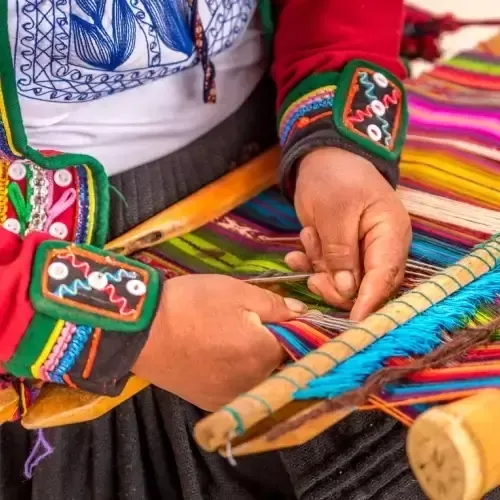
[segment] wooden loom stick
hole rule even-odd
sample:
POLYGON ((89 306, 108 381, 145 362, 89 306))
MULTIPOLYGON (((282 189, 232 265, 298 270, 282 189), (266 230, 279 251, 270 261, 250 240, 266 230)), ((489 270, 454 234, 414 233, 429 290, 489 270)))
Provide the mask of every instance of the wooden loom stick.
MULTIPOLYGON (((246 164, 220 178, 183 200, 168 208, 156 216, 109 243, 106 248, 127 255, 138 250, 193 231, 242 204, 276 183, 280 152, 278 146, 260 155, 246 164)), ((137 377, 131 377, 122 394, 114 398, 96 395, 60 386, 47 385, 43 387, 39 396, 22 420, 22 426, 31 429, 64 425, 92 420, 101 416, 142 390, 150 384, 137 377)), ((0 424, 3 407, 8 414, 11 405, 6 393, 4 404, 1 396, 4 391, 0 391, 0 424)))
MULTIPOLYGON (((479 247, 456 264, 390 303, 355 327, 346 331, 292 365, 280 372, 280 377, 271 377, 251 391, 238 397, 230 404, 199 422, 195 429, 195 439, 201 447, 208 451, 215 451, 224 447, 229 442, 276 412, 286 410, 286 406, 293 401, 293 395, 298 388, 303 388, 313 379, 325 374, 337 365, 356 354, 393 329, 446 298, 478 277, 485 274, 495 266, 500 258, 500 238, 496 238, 479 247)), ((314 428, 314 420, 304 425, 304 432, 312 432, 307 427, 314 428)))
POLYGON ((436 407, 419 416, 410 429, 407 440, 407 453, 411 467, 417 479, 427 495, 432 500, 480 500, 487 493, 500 485, 500 434, 497 429, 500 416, 500 391, 495 389, 485 389, 470 397, 444 406, 436 407))
POLYGON ((144 222, 106 245, 106 249, 123 255, 127 255, 158 244, 162 242, 188 233, 197 229, 228 212, 257 195, 277 182, 277 169, 279 165, 280 151, 277 146, 260 155, 243 166, 232 171, 144 222))

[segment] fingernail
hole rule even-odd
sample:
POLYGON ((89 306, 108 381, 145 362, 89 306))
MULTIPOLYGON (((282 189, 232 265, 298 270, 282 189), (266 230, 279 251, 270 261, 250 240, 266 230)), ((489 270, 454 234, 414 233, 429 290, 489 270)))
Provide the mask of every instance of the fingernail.
POLYGON ((335 286, 339 294, 345 298, 350 299, 354 297, 356 293, 356 284, 354 276, 351 271, 340 271, 335 274, 334 279, 335 286))
POLYGON ((292 298, 284 298, 285 303, 288 309, 293 312, 296 313, 303 313, 307 312, 308 308, 307 305, 296 299, 292 298))
POLYGON ((322 298, 322 296, 320 290, 316 284, 314 282, 314 278, 310 278, 308 281, 308 287, 310 291, 319 297, 322 298))

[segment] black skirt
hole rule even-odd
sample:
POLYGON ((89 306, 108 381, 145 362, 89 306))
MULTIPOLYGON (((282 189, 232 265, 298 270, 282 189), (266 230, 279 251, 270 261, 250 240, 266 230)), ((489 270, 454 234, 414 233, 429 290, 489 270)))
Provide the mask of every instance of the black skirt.
MULTIPOLYGON (((45 430, 45 436, 55 451, 38 465, 31 480, 23 478, 23 467, 35 440, 35 434, 25 430, 16 423, 0 427, 0 500, 176 500, 273 500, 288 499, 315 500, 421 499, 425 497, 410 472, 404 450, 405 431, 398 423, 383 415, 375 413, 355 414, 306 445, 280 453, 271 453, 239 459, 235 468, 216 454, 206 454, 197 447, 192 438, 193 425, 203 416, 203 412, 167 392, 150 387, 96 421, 45 430)), ((243 163, 275 143, 274 97, 269 82, 264 81, 244 105, 221 125, 187 147, 167 157, 115 177, 112 182, 125 198, 126 204, 117 196, 112 202, 111 219, 111 237, 115 237, 243 163)))

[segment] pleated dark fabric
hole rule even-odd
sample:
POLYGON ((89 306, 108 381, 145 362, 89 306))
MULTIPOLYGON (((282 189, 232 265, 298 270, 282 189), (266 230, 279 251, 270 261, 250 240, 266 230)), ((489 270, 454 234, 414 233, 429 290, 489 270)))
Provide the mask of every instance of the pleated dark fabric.
MULTIPOLYGON (((193 425, 204 415, 201 411, 176 397, 154 388, 148 388, 110 413, 93 422, 46 430, 45 436, 55 449, 54 453, 39 465, 32 480, 28 481, 22 477, 23 466, 34 440, 34 434, 24 430, 16 423, 0 427, 0 500, 249 500, 356 500, 404 498, 410 500, 425 498, 409 470, 404 450, 405 431, 398 423, 380 414, 355 414, 308 444, 295 449, 240 459, 236 468, 218 456, 206 454, 197 447, 192 438, 193 425)), ((191 145, 167 157, 113 178, 112 183, 125 198, 126 204, 117 196, 113 199, 111 217, 111 237, 118 235, 226 173, 275 143, 274 97, 269 82, 265 81, 235 114, 218 127, 191 145)))

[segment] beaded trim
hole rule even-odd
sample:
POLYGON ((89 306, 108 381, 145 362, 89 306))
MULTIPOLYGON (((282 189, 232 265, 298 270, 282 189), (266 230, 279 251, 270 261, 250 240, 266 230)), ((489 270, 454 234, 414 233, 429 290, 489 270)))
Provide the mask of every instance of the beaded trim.
POLYGON ((79 166, 76 168, 77 176, 77 204, 78 202, 77 211, 77 223, 76 232, 74 240, 77 244, 86 243, 88 239, 88 232, 89 226, 88 222, 89 218, 89 189, 86 170, 84 166, 79 166))
POLYGON ((76 330, 76 326, 71 323, 65 323, 60 334, 49 355, 39 370, 40 379, 47 381, 53 381, 49 373, 54 370, 64 354, 73 335, 76 330))
POLYGON ((58 354, 54 356, 53 368, 47 374, 51 381, 62 384, 64 383, 63 377, 74 365, 81 354, 93 332, 93 328, 89 326, 83 325, 76 326, 68 323, 67 328, 70 333, 61 342, 61 347, 58 354))
POLYGON ((32 174, 29 183, 31 194, 29 198, 29 202, 31 209, 26 234, 33 232, 40 232, 44 229, 47 218, 47 206, 49 194, 49 183, 46 171, 33 163, 29 162, 28 168, 31 168, 32 174))
POLYGON ((279 132, 281 146, 285 145, 291 135, 294 128, 301 124, 304 118, 309 118, 308 123, 311 118, 327 111, 330 116, 333 112, 334 95, 336 87, 332 85, 319 88, 302 96, 301 98, 291 104, 284 113, 280 121, 279 132))
POLYGON ((9 182, 8 173, 8 166, 6 162, 0 159, 0 226, 5 222, 7 218, 8 200, 8 186, 9 182))

